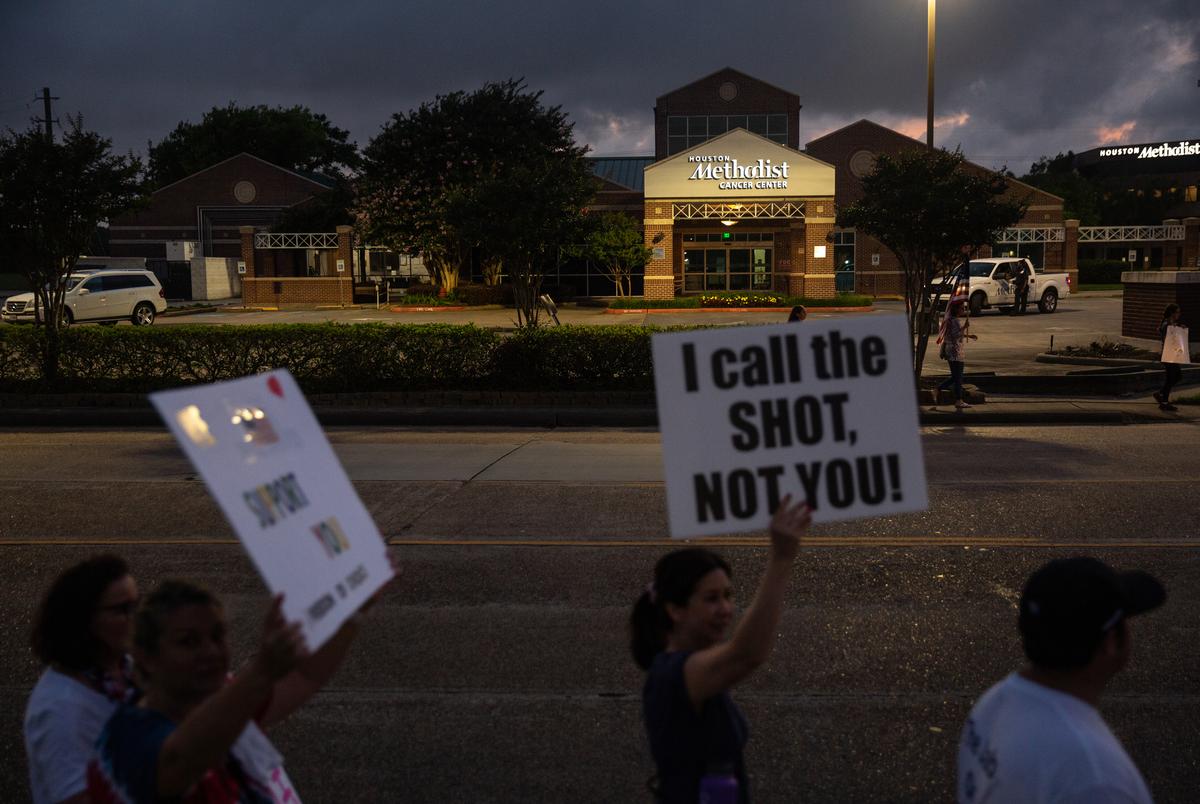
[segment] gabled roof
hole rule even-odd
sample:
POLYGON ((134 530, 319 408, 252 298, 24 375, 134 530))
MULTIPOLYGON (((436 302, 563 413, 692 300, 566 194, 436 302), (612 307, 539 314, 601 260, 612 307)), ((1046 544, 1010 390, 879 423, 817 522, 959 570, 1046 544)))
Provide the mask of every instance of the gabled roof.
POLYGON ((727 66, 700 78, 692 81, 675 89, 658 96, 656 102, 668 96, 708 81, 720 75, 729 73, 745 81, 753 82, 785 94, 798 97, 795 93, 764 81, 734 68, 727 66))
POLYGON ((659 161, 650 160, 649 169, 654 169, 667 164, 684 159, 693 152, 712 148, 723 140, 730 138, 750 137, 760 140, 770 148, 782 149, 811 162, 833 169, 833 166, 812 155, 743 128, 737 127, 697 145, 671 155, 659 161))
POLYGON ((586 157, 594 174, 604 180, 620 187, 633 191, 640 192, 644 191, 644 169, 655 161, 653 156, 614 157, 586 157))
POLYGON ((241 152, 213 164, 201 170, 177 180, 156 190, 152 194, 160 193, 176 185, 219 167, 233 160, 245 157, 255 160, 275 169, 295 176, 301 179, 326 189, 330 189, 336 185, 335 180, 322 174, 312 172, 292 170, 270 162, 247 152, 241 152))
MULTIPOLYGON (((917 147, 922 148, 927 147, 926 143, 878 123, 864 118, 828 133, 808 142, 805 146, 805 150, 816 144, 854 128, 862 126, 869 126, 880 130, 897 139, 905 140, 917 147)), ((1031 191, 1043 194, 1059 201, 1065 200, 1058 196, 1014 178, 1006 177, 1008 183, 1027 188, 1031 191)), ((966 160, 966 163, 975 169, 991 173, 999 172, 966 160)))

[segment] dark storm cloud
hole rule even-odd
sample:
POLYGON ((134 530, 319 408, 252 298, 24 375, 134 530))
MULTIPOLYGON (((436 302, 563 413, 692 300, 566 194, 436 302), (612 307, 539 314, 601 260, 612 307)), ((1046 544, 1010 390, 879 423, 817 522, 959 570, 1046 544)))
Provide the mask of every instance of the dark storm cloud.
MULTIPOLYGON (((325 114, 363 146, 391 116, 447 92, 518 75, 572 115, 578 136, 600 153, 649 153, 655 97, 728 65, 799 94, 802 142, 865 116, 921 138, 925 126, 925 0, 844 0, 840 3, 564 2, 461 3, 412 0, 403 3, 137 2, 114 0, 105 4, 53 2, 9 4, 0 36, 0 125, 22 128, 41 106, 29 102, 42 85, 57 94, 56 116, 82 111, 87 125, 114 139, 117 146, 143 151, 147 140, 159 141, 181 120, 198 120, 206 109, 235 100, 241 104, 304 105, 325 114)), ((942 0, 938 3, 937 106, 939 144, 962 145, 969 158, 1023 172, 1038 155, 1095 147, 1107 133, 1135 142, 1200 136, 1200 19, 1193 0, 1055 0, 942 0)))

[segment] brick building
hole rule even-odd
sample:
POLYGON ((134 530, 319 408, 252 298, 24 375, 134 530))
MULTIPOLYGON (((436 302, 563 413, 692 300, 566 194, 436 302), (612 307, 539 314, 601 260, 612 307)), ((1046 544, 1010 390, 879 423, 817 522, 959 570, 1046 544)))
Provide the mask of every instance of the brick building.
POLYGON ((646 268, 644 296, 655 300, 701 291, 774 291, 813 296, 834 295, 833 259, 827 238, 834 225, 834 168, 797 150, 799 101, 796 95, 728 67, 657 98, 655 110, 656 161, 644 169, 644 240, 654 255, 646 268))
MULTIPOLYGON (((809 142, 801 152, 798 140, 799 96, 727 67, 658 98, 655 107, 655 162, 646 166, 643 185, 645 240, 654 255, 645 272, 645 295, 650 299, 701 291, 774 291, 825 298, 842 291, 888 296, 903 293, 898 258, 872 238, 835 227, 836 208, 862 198, 862 177, 870 173, 879 154, 895 155, 925 144, 865 119, 809 142)), ((1062 199, 1011 179, 1008 195, 1029 205, 1023 219, 1003 235, 990 252, 998 256, 1027 256, 1046 271, 1069 271, 1076 282, 1075 251, 1079 222, 1064 220, 1062 199)), ((967 169, 988 172, 986 168, 968 163, 967 169)))
MULTIPOLYGON (((1022 219, 982 256, 1028 256, 1040 270, 1069 272, 1073 283, 1077 281, 1077 268, 1074 256, 1079 221, 1064 221, 1063 199, 1009 178, 1005 199, 1023 201, 1028 206, 1022 219)), ((862 178, 870 174, 879 155, 895 156, 909 150, 925 150, 926 144, 868 120, 861 120, 807 143, 805 152, 834 166, 836 173, 836 203, 841 207, 859 200, 863 197, 862 178)), ((902 277, 898 260, 893 253, 875 239, 852 230, 834 230, 834 243, 838 289, 876 295, 902 294, 902 277)), ((982 173, 993 173, 986 168, 967 162, 965 168, 982 173)))
POLYGON ((303 174, 273 164, 247 153, 241 153, 154 191, 147 206, 118 215, 110 222, 110 250, 113 257, 143 257, 151 259, 169 259, 168 249, 171 244, 192 244, 180 247, 180 255, 238 258, 241 251, 239 227, 249 225, 262 229, 270 227, 285 209, 305 202, 333 187, 333 180, 317 174, 303 174))

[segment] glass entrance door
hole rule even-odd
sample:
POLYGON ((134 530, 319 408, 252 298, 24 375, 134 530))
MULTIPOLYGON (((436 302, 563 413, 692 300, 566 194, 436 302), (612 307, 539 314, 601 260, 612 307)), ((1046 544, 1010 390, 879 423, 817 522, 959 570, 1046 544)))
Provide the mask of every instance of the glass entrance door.
POLYGON ((769 291, 772 286, 772 248, 721 248, 684 249, 684 292, 769 291))

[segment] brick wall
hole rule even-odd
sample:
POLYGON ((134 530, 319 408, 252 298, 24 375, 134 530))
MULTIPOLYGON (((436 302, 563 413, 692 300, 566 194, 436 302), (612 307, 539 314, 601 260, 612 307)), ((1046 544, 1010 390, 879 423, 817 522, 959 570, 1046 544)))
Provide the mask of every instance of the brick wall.
POLYGON ((660 160, 668 156, 668 116, 691 115, 785 114, 788 118, 787 146, 799 149, 798 127, 801 104, 797 95, 732 69, 727 68, 657 98, 655 108, 655 159, 660 160), (718 93, 720 86, 727 81, 737 85, 737 95, 730 101, 723 100, 718 93))
POLYGON ((1122 310, 1122 336, 1157 339, 1159 326, 1165 307, 1172 302, 1181 307, 1181 322, 1189 327, 1189 339, 1193 341, 1200 340, 1200 273, 1194 272, 1157 272, 1132 272, 1123 275, 1124 287, 1122 310), (1136 281, 1138 278, 1160 280, 1158 281, 1136 281))
POLYGON ((349 305, 353 303, 353 284, 348 272, 344 277, 280 278, 265 277, 243 278, 242 284, 244 304, 273 306, 288 305, 349 305))

